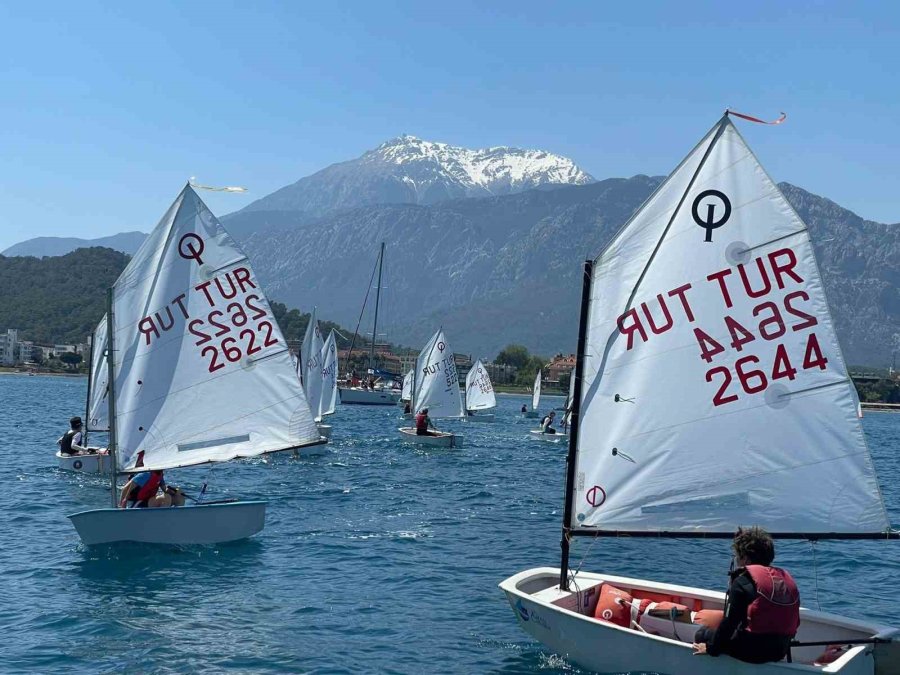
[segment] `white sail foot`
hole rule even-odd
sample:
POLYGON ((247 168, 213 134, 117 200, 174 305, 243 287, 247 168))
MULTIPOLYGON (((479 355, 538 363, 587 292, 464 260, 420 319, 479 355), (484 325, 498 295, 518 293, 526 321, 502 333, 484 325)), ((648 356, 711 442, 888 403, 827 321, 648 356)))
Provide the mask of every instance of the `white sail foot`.
POLYGON ((568 441, 568 435, 559 432, 551 434, 540 430, 531 430, 529 433, 531 438, 547 442, 558 443, 562 441, 568 441))
POLYGON ((123 542, 132 542, 179 545, 214 544, 243 539, 252 536, 264 528, 266 501, 234 501, 236 502, 175 507, 117 509, 110 508, 85 511, 68 516, 85 546, 123 542))
MULTIPOLYGON (((690 673, 694 675, 766 675, 817 672, 810 666, 826 651, 824 646, 796 647, 792 649, 793 663, 748 664, 729 657, 694 656, 691 644, 698 625, 645 616, 641 621, 650 620, 642 629, 626 628, 593 618, 601 584, 605 582, 640 598, 642 591, 655 597, 666 596, 694 611, 701 609, 723 609, 724 593, 645 580, 579 572, 569 586, 577 591, 559 591, 559 569, 537 568, 514 575, 500 584, 522 628, 536 639, 583 668, 601 672, 654 672, 671 675, 690 673)), ((840 645, 842 641, 878 637, 890 638, 894 633, 886 627, 801 608, 801 622, 797 638, 799 642, 826 642, 840 645)), ((846 675, 887 675, 894 641, 878 645, 866 644, 852 646, 836 660, 818 671, 846 675)))

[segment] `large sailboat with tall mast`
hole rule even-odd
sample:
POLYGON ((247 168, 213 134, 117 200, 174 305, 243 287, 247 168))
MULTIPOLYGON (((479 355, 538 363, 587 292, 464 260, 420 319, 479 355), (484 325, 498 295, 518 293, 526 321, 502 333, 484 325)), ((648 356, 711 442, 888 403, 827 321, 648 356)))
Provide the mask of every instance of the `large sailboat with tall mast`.
POLYGON ((118 508, 116 475, 199 465, 324 444, 297 378, 285 340, 246 256, 188 183, 108 292, 107 304, 106 368, 108 384, 109 451, 114 468, 110 481, 111 507, 91 510, 69 516, 83 542, 88 545, 124 541, 173 544, 206 544, 242 539, 260 531, 264 525, 266 501, 233 501, 158 508, 118 508))
POLYGON ((570 545, 581 538, 617 537, 730 539, 741 526, 761 526, 777 539, 854 539, 862 552, 865 540, 896 540, 900 536, 888 519, 859 418, 858 400, 838 343, 807 228, 753 154, 726 113, 620 231, 597 259, 585 262, 566 478, 560 568, 537 568, 518 573, 500 584, 521 627, 536 639, 582 667, 595 671, 755 675, 820 672, 885 675, 900 673, 900 632, 870 620, 849 618, 803 608, 788 662, 750 664, 727 657, 694 656, 695 611, 724 609, 723 592, 569 568, 570 545), (620 625, 597 598, 612 587, 631 600, 620 625), (670 602, 687 621, 675 620, 676 610, 661 620, 643 613, 644 602, 670 602))
MULTIPOLYGON (((367 365, 367 373, 362 386, 347 386, 339 387, 340 400, 342 404, 379 405, 395 405, 400 399, 400 390, 393 387, 393 378, 383 377, 376 366, 377 327, 381 295, 385 246, 382 241, 376 267, 377 271, 377 281, 372 334, 367 365)), ((347 359, 349 365, 356 339, 359 335, 358 326, 353 338, 347 359)), ((367 292, 360 317, 364 311, 368 296, 367 292)))

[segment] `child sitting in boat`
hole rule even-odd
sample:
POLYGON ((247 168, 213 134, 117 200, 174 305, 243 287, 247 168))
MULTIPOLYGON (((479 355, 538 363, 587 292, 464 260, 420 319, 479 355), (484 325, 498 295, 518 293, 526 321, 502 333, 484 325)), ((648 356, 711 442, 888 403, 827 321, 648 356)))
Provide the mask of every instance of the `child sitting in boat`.
POLYGON ((555 428, 552 426, 555 416, 555 412, 551 411, 548 415, 544 416, 541 421, 541 429, 542 433, 551 434, 555 434, 556 432, 555 428))
POLYGON ((416 435, 428 435, 433 436, 438 435, 436 432, 436 428, 428 415, 428 408, 423 408, 416 416, 415 420, 416 424, 416 435))
POLYGON ((788 655, 791 641, 796 634, 800 621, 800 601, 798 589, 789 572, 771 565, 775 556, 774 541, 766 531, 756 527, 739 529, 732 545, 738 568, 731 573, 731 582, 721 623, 716 629, 704 627, 697 632, 693 646, 697 655, 707 654, 714 656, 725 654, 749 663, 779 662, 788 655))
POLYGON ((70 428, 57 442, 60 448, 60 453, 68 456, 84 454, 92 454, 97 453, 98 449, 85 446, 81 446, 84 441, 83 424, 82 420, 79 416, 75 416, 70 419, 70 428))

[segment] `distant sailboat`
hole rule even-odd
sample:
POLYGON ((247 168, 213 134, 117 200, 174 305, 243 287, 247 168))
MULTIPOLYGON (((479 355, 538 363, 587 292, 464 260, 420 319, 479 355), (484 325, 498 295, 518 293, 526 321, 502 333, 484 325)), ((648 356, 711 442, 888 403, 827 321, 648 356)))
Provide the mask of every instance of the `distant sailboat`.
POLYGON ((534 418, 538 417, 538 410, 541 394, 542 374, 542 370, 538 369, 533 386, 532 391, 531 410, 523 411, 522 416, 528 418, 534 418))
MULTIPOLYGON (((83 421, 84 430, 82 443, 85 447, 89 445, 89 436, 91 432, 108 433, 109 428, 107 412, 108 406, 108 391, 107 370, 105 366, 107 333, 106 316, 104 316, 91 335, 91 349, 88 362, 89 366, 85 416, 83 421)), ((68 455, 57 450, 58 467, 63 470, 85 473, 109 474, 112 466, 112 457, 104 450, 88 454, 68 455)))
MULTIPOLYGON (((185 187, 108 292, 106 366, 109 382, 108 411, 111 455, 118 472, 129 474, 223 461, 323 443, 296 376, 285 340, 245 255, 189 185, 185 187)), ((264 501, 236 501, 163 508, 117 508, 116 475, 111 476, 111 508, 86 511, 69 516, 85 545, 125 541, 178 544, 216 543, 249 537, 263 528, 266 505, 264 501)))
POLYGON ((318 413, 323 392, 323 363, 322 359, 325 346, 316 314, 317 310, 314 306, 300 350, 300 368, 302 375, 302 383, 309 407, 317 417, 316 421, 321 435, 326 438, 330 438, 331 430, 331 425, 321 424, 321 418, 318 413))
MULTIPOLYGON (((412 410, 416 413, 428 408, 430 418, 452 418, 459 419, 464 416, 463 403, 458 381, 458 376, 453 352, 441 328, 436 332, 426 345, 417 359, 412 394, 412 410)), ((422 445, 441 447, 460 447, 462 443, 462 436, 448 432, 433 432, 428 435, 418 435, 415 427, 401 427, 399 431, 404 440, 422 445)))
MULTIPOLYGON (((382 280, 385 245, 382 241, 377 264, 377 277, 376 296, 372 335, 368 363, 368 371, 375 383, 375 387, 367 387, 347 386, 339 388, 341 404, 380 405, 393 405, 398 402, 400 393, 393 388, 392 383, 388 382, 387 386, 376 378, 375 357, 375 350, 377 338, 377 329, 382 280)), ((353 350, 352 343, 348 357, 348 364, 353 350)), ((358 335, 354 334, 354 342, 358 335)), ((365 301, 362 309, 365 310, 365 301)))
POLYGON ((489 410, 496 407, 496 400, 491 380, 489 374, 481 361, 477 360, 468 372, 466 378, 466 409, 467 415, 466 420, 470 422, 494 422, 495 414, 479 414, 475 411, 489 410))
POLYGON ((317 402, 317 407, 315 420, 320 433, 328 439, 331 435, 331 425, 323 423, 325 416, 335 414, 338 392, 338 386, 337 381, 339 368, 335 333, 332 329, 322 349, 320 358, 321 364, 321 382, 320 395, 317 402))
POLYGON ((622 627, 594 615, 604 583, 644 600, 685 606, 684 616, 701 609, 723 609, 722 592, 569 569, 570 542, 577 537, 690 537, 730 539, 740 525, 760 525, 778 539, 897 539, 886 512, 858 416, 856 396, 839 347, 806 226, 758 162, 726 114, 626 224, 596 261, 585 262, 563 521, 561 569, 539 568, 518 573, 500 584, 522 628, 555 651, 590 671, 758 675, 818 672, 886 675, 897 673, 900 654, 899 632, 867 621, 802 609, 791 662, 749 664, 726 657, 693 656, 691 645, 698 625, 636 613, 622 627), (821 669, 811 666, 828 644, 851 645, 836 661, 821 669))

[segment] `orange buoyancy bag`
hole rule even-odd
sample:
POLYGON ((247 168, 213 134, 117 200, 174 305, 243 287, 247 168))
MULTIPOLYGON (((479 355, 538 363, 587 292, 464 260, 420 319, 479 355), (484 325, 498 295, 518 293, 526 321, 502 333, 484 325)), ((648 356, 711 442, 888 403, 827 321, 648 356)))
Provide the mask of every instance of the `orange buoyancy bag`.
POLYGON ((593 618, 628 628, 631 624, 631 610, 632 596, 628 593, 609 584, 603 583, 600 588, 600 592, 593 618))
POLYGON ((704 609, 692 613, 692 623, 705 626, 714 631, 716 631, 724 618, 724 610, 708 609, 704 609))

